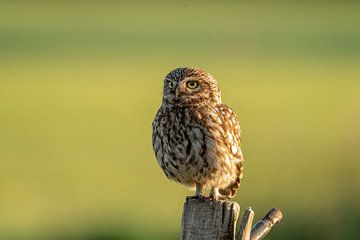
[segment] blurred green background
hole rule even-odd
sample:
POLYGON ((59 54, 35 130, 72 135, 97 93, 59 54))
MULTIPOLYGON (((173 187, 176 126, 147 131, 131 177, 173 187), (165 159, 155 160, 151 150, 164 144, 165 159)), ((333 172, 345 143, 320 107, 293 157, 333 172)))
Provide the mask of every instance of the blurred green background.
POLYGON ((257 220, 273 206, 283 210, 285 216, 282 223, 273 229, 267 239, 360 239, 360 233, 360 120, 360 3, 355 1, 320 2, 185 1, 147 2, 89 1, 0 1, 0 239, 178 239, 183 202, 192 192, 184 187, 166 179, 157 164, 152 152, 151 139, 151 123, 161 101, 163 77, 174 68, 182 66, 197 66, 209 71, 220 83, 224 102, 232 107, 239 116, 243 131, 243 150, 246 162, 243 183, 235 199, 243 207, 252 206, 257 220))

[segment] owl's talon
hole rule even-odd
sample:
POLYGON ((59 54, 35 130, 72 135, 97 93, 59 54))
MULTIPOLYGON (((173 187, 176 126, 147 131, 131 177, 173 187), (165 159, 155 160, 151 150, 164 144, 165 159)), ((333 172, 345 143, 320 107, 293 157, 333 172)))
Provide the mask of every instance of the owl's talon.
POLYGON ((205 196, 201 195, 196 195, 192 196, 187 196, 187 199, 190 199, 203 200, 205 199, 205 196))
POLYGON ((208 199, 215 202, 218 201, 218 198, 213 196, 209 196, 208 199))
POLYGON ((230 200, 230 197, 221 195, 219 197, 218 195, 218 200, 221 200, 226 201, 230 200))
POLYGON ((226 196, 218 195, 219 196, 214 196, 210 195, 210 196, 206 198, 210 200, 217 202, 215 201, 226 201, 230 200, 230 197, 226 196))

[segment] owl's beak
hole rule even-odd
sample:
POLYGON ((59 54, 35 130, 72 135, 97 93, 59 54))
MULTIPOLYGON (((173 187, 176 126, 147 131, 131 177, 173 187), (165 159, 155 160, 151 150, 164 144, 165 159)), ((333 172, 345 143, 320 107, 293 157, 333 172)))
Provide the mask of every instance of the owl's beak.
POLYGON ((175 90, 175 94, 176 98, 178 98, 180 93, 180 89, 178 85, 175 90))

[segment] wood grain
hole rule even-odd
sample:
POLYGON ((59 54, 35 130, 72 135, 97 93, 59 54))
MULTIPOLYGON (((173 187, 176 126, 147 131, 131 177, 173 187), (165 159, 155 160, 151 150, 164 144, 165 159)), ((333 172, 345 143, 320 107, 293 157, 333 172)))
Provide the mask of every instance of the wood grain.
POLYGON ((217 201, 203 198, 199 199, 188 197, 184 205, 183 215, 182 218, 181 239, 186 240, 204 239, 229 240, 235 240, 235 235, 236 223, 239 215, 240 207, 237 203, 226 201, 217 201))

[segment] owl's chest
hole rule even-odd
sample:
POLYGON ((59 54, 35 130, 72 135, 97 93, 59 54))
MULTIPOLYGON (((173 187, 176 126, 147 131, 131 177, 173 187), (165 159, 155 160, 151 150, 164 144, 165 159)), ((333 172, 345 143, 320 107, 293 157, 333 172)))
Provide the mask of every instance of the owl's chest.
POLYGON ((164 135, 169 146, 168 149, 169 153, 175 158, 180 160, 184 160, 190 153, 191 155, 191 150, 192 132, 200 130, 198 125, 193 117, 190 112, 182 111, 178 111, 180 112, 171 113, 167 116, 166 123, 164 130, 164 135))
POLYGON ((188 110, 184 109, 184 110, 173 111, 169 111, 159 116, 157 130, 157 134, 161 140, 162 147, 165 159, 171 161, 176 161, 180 164, 185 164, 191 161, 191 159, 202 154, 204 151, 205 146, 204 144, 205 134, 203 129, 199 121, 194 114, 188 110))

